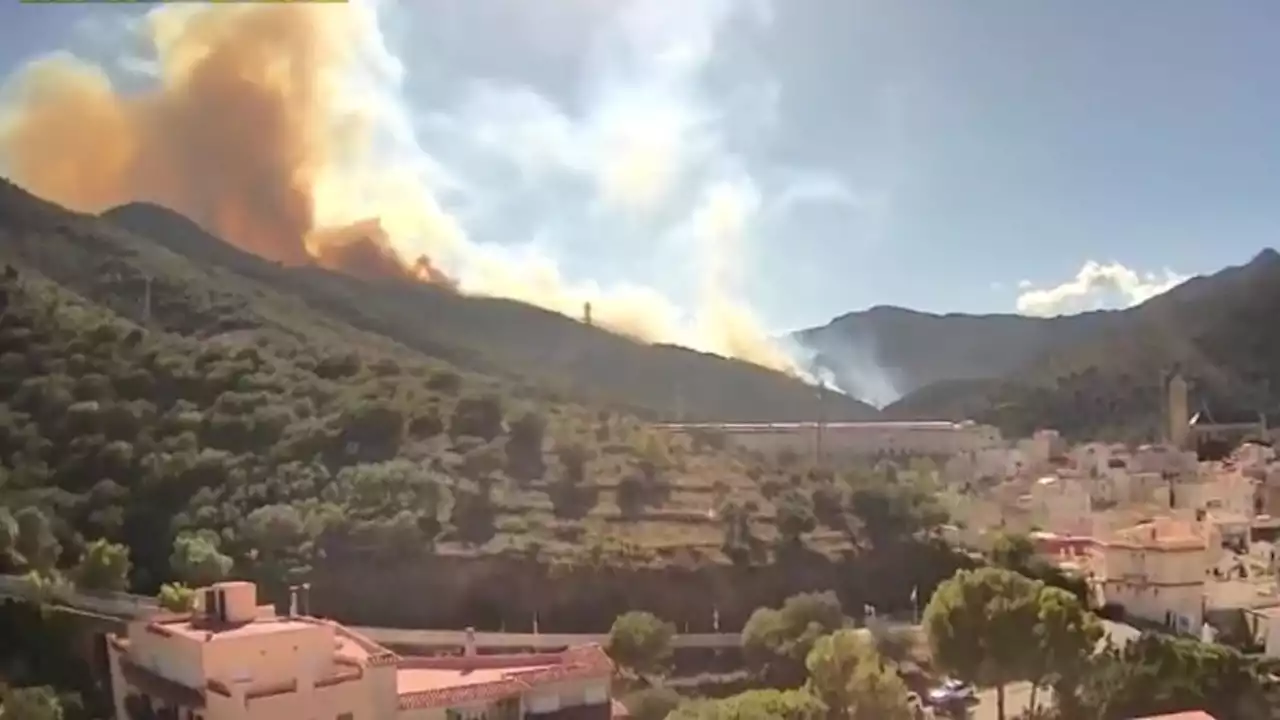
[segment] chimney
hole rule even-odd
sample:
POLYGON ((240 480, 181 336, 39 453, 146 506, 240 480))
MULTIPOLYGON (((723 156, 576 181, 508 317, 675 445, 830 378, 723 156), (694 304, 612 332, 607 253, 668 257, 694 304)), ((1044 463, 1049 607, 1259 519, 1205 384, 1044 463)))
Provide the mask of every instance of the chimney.
POLYGON ((289 606, 288 613, 290 617, 296 617, 298 614, 298 594, 299 586, 291 585, 289 588, 289 606))
POLYGON ((475 637, 475 631, 473 627, 467 627, 465 631, 464 650, 464 656, 471 657, 477 655, 475 637))

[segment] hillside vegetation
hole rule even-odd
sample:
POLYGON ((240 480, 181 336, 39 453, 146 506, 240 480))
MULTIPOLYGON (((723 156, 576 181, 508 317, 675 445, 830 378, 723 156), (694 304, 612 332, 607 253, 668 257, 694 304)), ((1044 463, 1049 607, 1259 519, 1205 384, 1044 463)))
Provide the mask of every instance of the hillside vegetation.
POLYGON ((0 287, 0 431, 0 492, 16 542, 9 566, 44 571, 73 566, 86 553, 115 562, 100 540, 128 548, 130 587, 150 593, 167 581, 206 582, 228 573, 258 578, 269 591, 297 578, 315 581, 317 606, 366 623, 516 625, 541 611, 546 628, 593 629, 635 604, 657 606, 671 619, 705 623, 719 606, 727 622, 803 586, 834 587, 853 602, 905 603, 911 588, 947 577, 958 561, 927 535, 942 520, 923 487, 868 470, 834 476, 812 470, 794 458, 785 466, 730 450, 717 435, 670 436, 611 404, 589 404, 528 379, 475 372, 345 322, 363 312, 359 294, 327 308, 229 263, 197 262, 96 218, 76 216, 7 186, 0 193, 0 261, 8 263, 0 287))
POLYGON ((814 388, 794 379, 749 363, 672 346, 640 343, 540 308, 509 300, 463 296, 446 287, 409 281, 370 282, 316 267, 285 268, 242 251, 208 234, 186 218, 158 206, 138 203, 108 211, 103 218, 200 263, 222 267, 288 292, 356 327, 377 332, 420 351, 481 372, 519 377, 563 388, 579 399, 627 406, 643 414, 725 421, 776 420, 810 420, 821 411, 833 419, 859 420, 875 417, 875 409, 845 396, 828 396, 820 409, 814 388))

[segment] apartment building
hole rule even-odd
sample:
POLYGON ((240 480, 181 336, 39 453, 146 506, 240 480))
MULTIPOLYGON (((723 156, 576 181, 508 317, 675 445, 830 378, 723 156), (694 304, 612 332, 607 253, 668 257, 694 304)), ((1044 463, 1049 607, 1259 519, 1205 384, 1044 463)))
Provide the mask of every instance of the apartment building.
POLYGON ((279 617, 271 605, 258 606, 256 585, 246 582, 224 582, 201 591, 197 609, 190 614, 162 615, 130 623, 125 636, 108 636, 108 656, 117 718, 155 716, 183 720, 512 720, 543 717, 549 720, 602 720, 613 716, 609 687, 614 666, 598 644, 568 648, 564 652, 520 655, 477 655, 472 644, 461 657, 403 657, 332 621, 294 614, 279 617))

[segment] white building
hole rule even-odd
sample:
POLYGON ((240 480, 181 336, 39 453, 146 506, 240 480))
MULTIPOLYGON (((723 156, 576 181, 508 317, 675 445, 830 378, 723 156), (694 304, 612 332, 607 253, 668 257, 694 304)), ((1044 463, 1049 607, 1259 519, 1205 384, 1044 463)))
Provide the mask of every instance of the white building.
POLYGON ((1203 625, 1206 578, 1208 567, 1208 539, 1200 523, 1168 518, 1157 518, 1151 521, 1119 531, 1097 545, 1099 555, 1095 570, 1096 578, 1106 602, 1122 606, 1129 615, 1163 624, 1182 633, 1198 633, 1203 625))
MULTIPOLYGON (((1119 454, 1114 450, 1112 445, 1099 442, 1093 442, 1074 447, 1069 453, 1069 457, 1082 474, 1094 478, 1100 478, 1105 476, 1110 468, 1110 461, 1119 454)), ((1128 454, 1123 445, 1119 447, 1121 453, 1128 454)), ((1123 460, 1119 466, 1124 467, 1123 460)))
POLYGON ((461 657, 403 657, 345 627, 322 619, 296 615, 278 616, 271 605, 257 606, 256 586, 246 582, 223 582, 202 591, 197 612, 179 615, 163 614, 130 622, 125 635, 108 635, 108 656, 116 718, 158 717, 191 720, 429 720, 542 718, 546 720, 607 720, 614 715, 610 688, 615 666, 599 645, 572 646, 561 652, 524 655, 480 655, 470 634, 461 657))
POLYGON ((927 455, 932 456, 948 456, 1001 446, 1002 441, 999 429, 971 422, 929 421, 902 421, 898 422, 856 422, 726 423, 670 423, 659 426, 676 433, 701 430, 721 433, 737 446, 769 454, 791 452, 834 460, 882 455, 899 456, 927 455))
POLYGON ((1021 451, 1025 459, 1024 471, 1036 474, 1047 472, 1050 467, 1050 459, 1063 454, 1066 449, 1064 441, 1056 430, 1046 429, 1036 430, 1031 438, 1025 438, 1017 442, 1017 449, 1021 451))
POLYGON ((1032 523, 1053 534, 1069 536, 1090 536, 1093 529, 1090 490, 1079 478, 1056 476, 1046 476, 1033 483, 1027 496, 1027 509, 1032 523))

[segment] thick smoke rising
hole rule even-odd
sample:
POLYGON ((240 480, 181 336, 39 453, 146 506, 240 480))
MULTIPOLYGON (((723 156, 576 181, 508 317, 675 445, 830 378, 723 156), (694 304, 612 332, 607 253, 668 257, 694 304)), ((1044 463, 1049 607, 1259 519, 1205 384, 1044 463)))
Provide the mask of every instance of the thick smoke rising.
MULTIPOLYGON (((462 292, 509 297, 575 316, 589 300, 600 324, 645 340, 671 342, 792 371, 793 361, 768 338, 748 308, 736 300, 726 258, 735 257, 759 199, 751 182, 705 184, 704 199, 686 221, 698 267, 697 306, 689 313, 658 292, 642 286, 604 287, 566 282, 555 262, 471 242, 460 221, 436 200, 447 180, 405 128, 414 124, 398 94, 402 67, 384 44, 373 5, 347 6, 264 5, 168 6, 147 14, 142 33, 148 42, 151 83, 142 91, 126 93, 114 86, 106 70, 67 54, 36 60, 7 83, 0 137, 0 166, 31 191, 79 210, 94 212, 135 200, 156 202, 187 215, 230 242, 266 258, 290 264, 316 263, 366 278, 407 276, 457 287, 462 292), (379 138, 398 138, 394 152, 378 151, 379 138)), ((644 121, 636 126, 670 129, 661 142, 617 132, 590 154, 566 141, 566 164, 584 167, 607 150, 607 159, 587 169, 601 176, 608 202, 634 202, 637 213, 666 194, 679 166, 680 133, 692 123, 644 121)), ((695 55, 664 55, 662 70, 673 78, 695 55)), ((526 141, 523 151, 542 150, 526 141)))
MULTIPOLYGON (((104 72, 64 55, 33 63, 17 81, 15 112, 6 120, 0 146, 11 172, 32 191, 81 210, 96 211, 134 200, 153 201, 179 211, 241 247, 269 259, 296 265, 313 261, 364 276, 416 275, 415 261, 398 255, 376 217, 337 227, 316 226, 316 187, 334 158, 357 149, 358 133, 334 132, 330 123, 337 70, 351 58, 338 25, 318 13, 272 7, 220 9, 216 12, 166 12, 150 15, 150 33, 161 69, 158 87, 129 98, 117 93, 104 72)), ((439 271, 424 274, 436 280, 439 271)))

